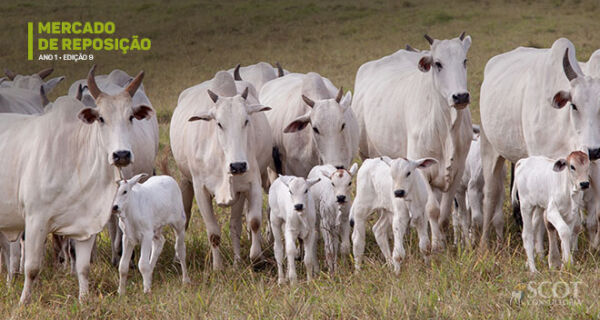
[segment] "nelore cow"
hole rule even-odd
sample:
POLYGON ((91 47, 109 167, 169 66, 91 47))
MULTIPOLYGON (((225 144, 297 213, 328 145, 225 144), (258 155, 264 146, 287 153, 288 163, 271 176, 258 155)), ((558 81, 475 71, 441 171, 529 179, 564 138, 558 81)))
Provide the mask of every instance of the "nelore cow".
MULTIPOLYGON (((130 166, 124 167, 122 170, 123 178, 129 179, 138 174, 145 173, 149 175, 153 175, 155 158, 158 152, 159 140, 159 131, 157 118, 155 114, 152 114, 149 119, 138 120, 135 117, 131 118, 132 129, 131 146, 135 159, 130 166)), ((99 89, 108 94, 113 95, 122 91, 135 79, 122 70, 116 69, 106 75, 99 75, 94 78, 99 89)), ((121 243, 122 233, 118 226, 118 222, 116 216, 112 216, 108 225, 109 235, 111 239, 112 247, 112 263, 116 266, 119 260, 122 245, 121 243)), ((83 104, 89 107, 96 107, 96 101, 92 95, 84 79, 73 82, 69 90, 69 95, 77 98, 83 102, 83 104)), ((144 89, 143 85, 140 86, 133 96, 132 101, 134 105, 144 105, 153 107, 144 89)))
POLYGON ((0 113, 10 113, 35 114, 43 112, 45 106, 49 103, 47 95, 54 87, 64 80, 63 76, 44 81, 54 70, 50 68, 31 75, 20 75, 8 70, 5 71, 7 78, 1 78, 5 81, 0 81, 0 113))
POLYGON ((184 90, 181 94, 170 125, 170 137, 173 154, 182 175, 181 187, 186 214, 189 219, 194 194, 205 224, 212 252, 214 270, 223 269, 223 264, 220 252, 221 229, 213 210, 212 199, 220 206, 232 206, 230 229, 236 264, 240 259, 240 239, 243 209, 247 201, 247 219, 252 235, 252 244, 250 250, 250 259, 255 260, 261 257, 261 238, 260 229, 262 218, 262 200, 261 173, 265 172, 270 163, 271 137, 267 120, 262 112, 271 108, 252 102, 257 100, 249 92, 255 91, 248 82, 242 92, 236 88, 236 82, 230 74, 220 70, 213 79, 184 90))
POLYGON ((358 119, 360 130, 359 154, 363 158, 386 156, 393 158, 405 157, 413 159, 431 157, 437 160, 436 164, 423 171, 426 179, 440 199, 440 225, 445 226, 452 211, 454 196, 464 171, 465 162, 472 138, 472 129, 470 112, 467 107, 470 101, 470 95, 467 89, 467 53, 471 44, 471 38, 463 33, 458 37, 448 40, 435 40, 426 35, 425 37, 431 46, 429 51, 400 50, 378 60, 367 62, 360 67, 356 76, 354 97, 352 107, 358 119))
POLYGON ((293 73, 271 81, 266 84, 259 93, 260 101, 274 109, 266 113, 272 130, 274 146, 273 153, 276 170, 285 174, 306 177, 314 166, 322 164, 330 164, 338 168, 348 168, 357 152, 358 144, 358 125, 355 117, 350 107, 351 101, 351 91, 344 95, 342 88, 338 89, 328 79, 312 72, 307 74, 293 73))
POLYGON ((24 89, 39 92, 41 87, 46 94, 51 92, 57 85, 65 79, 64 75, 47 80, 44 80, 53 72, 54 68, 48 68, 30 75, 25 75, 17 74, 7 69, 5 71, 6 77, 4 81, 0 81, 0 87, 15 88, 24 89))
POLYGON ((38 277, 44 255, 44 243, 48 232, 71 237, 74 241, 78 256, 76 266, 79 283, 79 298, 83 299, 88 294, 88 279, 90 256, 96 233, 100 232, 107 222, 111 214, 111 203, 116 191, 117 167, 125 167, 135 161, 135 155, 132 149, 133 124, 131 119, 149 119, 155 112, 150 106, 133 104, 132 98, 143 80, 142 72, 120 93, 112 95, 102 92, 95 83, 93 67, 89 73, 87 85, 98 106, 94 108, 84 106, 80 101, 70 97, 60 97, 40 115, 0 114, 0 152, 5 155, 0 160, 0 181, 3 191, 0 195, 0 229, 11 241, 25 228, 25 281, 20 302, 25 303, 30 300, 33 282, 38 277))
MULTIPOLYGON (((554 42, 551 48, 541 49, 521 47, 494 57, 486 64, 480 98, 480 107, 482 127, 481 138, 481 150, 484 179, 484 215, 481 239, 482 248, 486 247, 492 221, 491 217, 502 210, 505 160, 515 163, 520 159, 539 155, 557 159, 575 150, 580 150, 586 153, 592 161, 600 158, 600 128, 597 124, 600 119, 600 80, 583 73, 575 58, 575 48, 572 42, 563 37, 554 42)), ((498 241, 502 239, 503 220, 493 219, 498 241)), ((593 214, 598 204, 588 204, 588 214, 593 214)), ((594 178, 594 168, 592 168, 592 185, 594 190, 594 181, 600 181, 594 178)))
POLYGON ((259 63, 242 67, 239 63, 235 68, 229 69, 228 72, 233 76, 236 81, 240 81, 244 80, 250 82, 258 93, 266 83, 272 80, 285 75, 289 73, 289 71, 283 69, 279 63, 277 62, 275 67, 268 63, 264 62, 259 62, 259 63))

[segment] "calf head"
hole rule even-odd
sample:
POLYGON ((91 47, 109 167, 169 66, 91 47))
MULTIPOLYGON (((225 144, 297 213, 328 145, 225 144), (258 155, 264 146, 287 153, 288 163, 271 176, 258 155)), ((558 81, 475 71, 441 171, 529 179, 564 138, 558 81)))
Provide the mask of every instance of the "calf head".
POLYGON ((312 179, 307 180, 301 177, 290 177, 290 179, 282 179, 283 184, 287 186, 290 194, 293 206, 294 211, 298 213, 299 215, 303 215, 308 205, 309 190, 312 186, 320 181, 320 178, 312 179))
POLYGON ((314 142, 322 164, 331 164, 338 168, 345 168, 352 160, 351 148, 348 144, 349 139, 347 139, 348 131, 345 114, 349 109, 351 102, 351 93, 349 92, 344 95, 341 87, 336 98, 314 101, 302 94, 302 99, 305 104, 311 108, 309 112, 297 118, 293 121, 284 129, 284 133, 294 133, 302 130, 310 124, 312 129, 311 136, 314 142))
POLYGON ((143 173, 135 176, 129 180, 121 180, 117 182, 118 187, 117 192, 113 201, 112 206, 112 213, 117 214, 122 212, 128 206, 129 202, 129 197, 131 193, 133 186, 137 184, 141 179, 147 177, 147 174, 143 173))
POLYGON ((570 153, 566 159, 559 159, 554 163, 553 170, 557 172, 560 172, 566 169, 568 178, 573 191, 581 191, 589 188, 590 184, 590 163, 588 155, 581 151, 576 151, 570 153))
POLYGON ((457 38, 446 40, 436 40, 426 35, 425 36, 432 49, 418 61, 418 68, 423 72, 432 72, 433 84, 437 92, 447 101, 448 105, 457 109, 463 109, 470 103, 470 95, 467 89, 467 54, 471 44, 471 36, 465 36, 464 32, 457 38))
POLYGON ((121 93, 114 95, 109 95, 101 91, 98 87, 96 83, 94 74, 96 66, 94 65, 88 75, 87 86, 90 93, 95 100, 96 107, 87 107, 81 110, 78 115, 80 120, 89 125, 94 125, 100 137, 101 146, 105 149, 109 163, 118 167, 124 167, 134 162, 134 155, 132 151, 132 133, 134 129, 133 123, 135 118, 136 120, 150 119, 154 113, 152 107, 145 105, 134 105, 132 101, 133 96, 141 84, 144 74, 142 70, 136 77, 121 93))
POLYGON ((569 54, 569 50, 567 47, 563 59, 563 69, 566 76, 570 83, 570 90, 557 92, 552 99, 552 107, 559 109, 569 105, 570 111, 570 124, 576 136, 577 143, 576 148, 587 152, 591 160, 595 160, 600 158, 600 126, 597 125, 600 120, 600 79, 594 79, 588 76, 583 76, 579 67, 575 70, 570 63, 569 54))
POLYGON ((331 174, 324 170, 322 171, 322 175, 326 177, 329 181, 330 180, 333 187, 335 197, 338 204, 342 205, 346 203, 350 200, 351 196, 352 187, 352 179, 358 169, 358 164, 354 163, 349 170, 343 169, 338 169, 331 174))
POLYGON ((415 161, 404 158, 400 158, 393 160, 386 157, 382 157, 382 160, 389 165, 393 182, 392 192, 395 198, 409 198, 412 193, 411 189, 416 187, 416 174, 415 170, 427 168, 439 162, 435 159, 431 158, 423 158, 415 161))
POLYGON ((253 113, 270 110, 272 108, 258 104, 251 104, 247 101, 248 95, 248 86, 242 94, 231 97, 221 97, 210 90, 206 91, 214 104, 213 107, 204 113, 192 116, 188 121, 215 121, 216 135, 220 146, 225 156, 226 164, 230 174, 237 175, 243 174, 249 169, 248 156, 248 152, 250 148, 248 138, 249 134, 249 130, 252 124, 251 117, 253 113))

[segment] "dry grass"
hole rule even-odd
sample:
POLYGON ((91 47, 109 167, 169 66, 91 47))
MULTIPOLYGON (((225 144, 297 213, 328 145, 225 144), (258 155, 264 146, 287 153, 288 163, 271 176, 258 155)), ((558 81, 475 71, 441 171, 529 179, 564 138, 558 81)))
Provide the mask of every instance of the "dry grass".
MULTIPOLYGON (((168 123, 179 93, 184 89, 212 77, 217 70, 259 61, 280 62, 287 69, 300 72, 316 71, 347 88, 353 88, 355 72, 362 63, 389 54, 409 43, 420 49, 427 45, 422 36, 425 32, 437 38, 455 37, 464 29, 474 38, 469 57, 469 86, 473 96, 472 112, 475 123, 479 120, 478 99, 484 65, 490 57, 518 46, 548 47, 557 37, 566 36, 576 44, 578 58, 585 61, 600 43, 598 1, 415 1, 303 1, 251 2, 144 1, 136 3, 92 0, 80 5, 58 0, 4 3, 0 12, 0 56, 3 66, 25 74, 47 67, 48 63, 26 61, 26 22, 54 20, 115 21, 118 35, 129 36, 134 34, 151 37, 153 46, 150 52, 133 52, 126 55, 114 52, 99 53, 96 60, 101 73, 120 67, 132 74, 143 68, 146 72, 145 86, 161 122, 160 152, 168 152, 168 123)), ((277 285, 275 269, 255 273, 247 266, 218 273, 210 272, 209 251, 202 221, 196 209, 186 238, 192 286, 181 286, 179 268, 173 264, 172 238, 168 243, 155 271, 152 295, 142 294, 140 274, 132 269, 128 296, 117 297, 118 274, 109 262, 109 247, 104 233, 99 248, 100 258, 91 269, 91 298, 81 306, 76 301, 77 281, 67 273, 46 266, 35 291, 33 303, 25 309, 17 305, 22 283, 21 276, 11 289, 0 283, 0 314, 5 318, 325 318, 584 318, 598 317, 598 264, 596 252, 578 252, 575 264, 569 271, 549 271, 543 266, 541 274, 531 276, 527 273, 519 234, 512 224, 508 223, 508 239, 501 250, 482 256, 474 251, 452 248, 436 257, 430 265, 425 265, 416 253, 415 236, 411 235, 409 256, 400 275, 396 277, 382 262, 373 237, 368 237, 366 269, 359 275, 352 274, 350 257, 345 257, 340 273, 334 276, 322 274, 312 283, 302 283, 295 287, 277 285), (582 281, 579 303, 568 305, 518 305, 510 303, 511 291, 523 289, 529 281, 559 281, 582 281)), ((64 94, 70 83, 85 76, 91 63, 54 62, 56 73, 67 76, 67 80, 54 91, 52 97, 64 94)), ((221 248, 230 262, 231 246, 227 235, 221 248)), ((227 234, 227 214, 218 209, 227 234)), ((249 243, 243 235, 243 253, 247 257, 249 243)), ((581 240, 580 247, 587 248, 586 240, 581 240)), ((177 173, 170 157, 171 172, 177 173)), ((525 302, 532 302, 526 291, 525 302)))

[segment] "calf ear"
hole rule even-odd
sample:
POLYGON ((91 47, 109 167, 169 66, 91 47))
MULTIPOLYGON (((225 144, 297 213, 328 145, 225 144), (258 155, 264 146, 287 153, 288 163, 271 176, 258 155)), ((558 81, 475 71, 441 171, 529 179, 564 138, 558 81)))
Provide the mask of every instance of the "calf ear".
POLYGON ((134 185, 140 181, 142 179, 149 176, 145 173, 141 173, 131 178, 128 182, 129 184, 134 185))
POLYGON ((316 179, 311 179, 307 180, 308 188, 312 187, 314 185, 320 181, 322 179, 320 178, 314 178, 316 179))
POLYGON ((247 112, 248 114, 252 114, 258 112, 267 111, 272 109, 271 107, 263 105, 257 104, 255 105, 249 105, 247 108, 247 112))
POLYGON ((339 103, 342 108, 346 109, 351 106, 352 95, 351 91, 348 91, 343 97, 341 100, 341 102, 339 103))
POLYGON ((81 110, 78 114, 78 118, 84 122, 85 123, 90 124, 99 119, 100 117, 99 113, 93 108, 88 107, 81 110))
POLYGON ((559 109, 565 106, 567 102, 571 101, 571 96, 569 92, 565 91, 558 91, 560 92, 556 93, 552 100, 552 105, 554 108, 559 109))
POLYGON ((349 171, 350 175, 353 176, 355 175, 358 169, 358 164, 356 163, 354 163, 351 167, 349 171))
POLYGON ((328 179, 330 178, 330 176, 329 172, 323 169, 321 169, 320 172, 322 176, 328 179))
POLYGON ((437 164, 438 162, 436 159, 432 158, 423 158, 416 161, 417 165, 417 169, 418 168, 422 169, 427 168, 434 164, 437 164))
POLYGON ((565 169, 567 165, 566 160, 564 159, 558 159, 554 164, 553 169, 555 172, 559 172, 565 169))
POLYGON ((386 165, 391 166, 393 160, 389 157, 385 156, 381 156, 383 157, 380 157, 380 160, 384 162, 386 165))
POLYGON ((154 114, 154 110, 150 107, 145 105, 138 105, 133 108, 133 116, 138 120, 146 119, 150 119, 154 114))
POLYGON ((66 77, 63 76, 59 77, 53 78, 46 82, 42 85, 46 93, 48 93, 54 89, 57 85, 65 79, 65 78, 66 77))
POLYGON ((463 47, 465 51, 468 51, 471 45, 471 39, 470 35, 469 35, 462 39, 463 47))
POLYGON ((206 121, 210 121, 215 119, 213 109, 210 109, 210 110, 201 114, 192 116, 187 120, 190 122, 201 120, 206 121))
POLYGON ((300 131, 306 127, 310 122, 310 113, 301 116, 297 118, 289 124, 288 124, 284 130, 284 133, 291 133, 295 132, 300 131))
POLYGON ((430 69, 433 62, 433 58, 430 56, 424 56, 419 60, 418 65, 419 70, 423 72, 428 72, 430 69))

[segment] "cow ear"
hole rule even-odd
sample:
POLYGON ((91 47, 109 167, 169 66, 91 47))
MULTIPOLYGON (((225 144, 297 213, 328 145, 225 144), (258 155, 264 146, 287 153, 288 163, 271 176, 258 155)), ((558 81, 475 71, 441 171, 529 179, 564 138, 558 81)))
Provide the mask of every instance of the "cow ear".
POLYGON ((569 92, 565 91, 559 91, 559 92, 555 94, 552 100, 552 106, 557 109, 559 109, 565 106, 567 102, 571 101, 571 96, 569 92))
POLYGON ((356 173, 358 169, 358 164, 356 163, 354 163, 351 167, 349 171, 348 171, 352 177, 353 176, 356 174, 356 173))
POLYGON ((293 121, 284 129, 284 133, 291 133, 303 130, 310 122, 310 113, 301 116, 297 118, 293 121))
POLYGON ((321 178, 313 178, 315 179, 310 179, 306 181, 308 185, 308 188, 310 188, 317 183, 320 182, 321 178))
POLYGON ((462 41, 463 47, 466 53, 467 50, 468 51, 471 45, 471 39, 470 35, 467 35, 462 41))
POLYGON ((249 105, 247 108, 247 112, 248 114, 252 114, 257 112, 261 112, 271 110, 271 107, 258 104, 254 105, 249 105))
POLYGON ((430 69, 433 62, 433 58, 430 56, 424 56, 419 60, 418 65, 419 70, 423 72, 428 72, 430 69))
POLYGON ((128 182, 130 185, 134 185, 138 183, 141 179, 148 177, 148 174, 144 173, 140 173, 129 180, 128 182))
POLYGON ((391 166, 393 160, 389 157, 385 156, 381 156, 383 157, 380 157, 380 160, 384 162, 386 165, 391 166))
POLYGON ((138 105, 133 108, 133 116, 138 120, 146 119, 150 119, 154 114, 154 110, 150 107, 145 105, 138 105))
POLYGON ((280 174, 279 173, 278 178, 285 186, 289 188, 289 178, 286 176, 280 174))
POLYGON ((564 159, 560 159, 555 162, 553 167, 553 171, 558 172, 559 172, 565 169, 567 165, 566 160, 564 159))
POLYGON ((99 113, 93 108, 83 108, 78 114, 78 118, 84 122, 84 123, 91 124, 95 121, 99 119, 100 117, 99 113))
POLYGON ((191 122, 201 120, 206 121, 210 121, 215 119, 214 114, 214 108, 207 112, 197 115, 195 115, 189 118, 188 121, 191 122))
POLYGON ((436 159, 432 158, 424 158, 416 161, 417 167, 417 168, 422 169, 427 168, 434 164, 437 164, 438 162, 436 159))
POLYGON ((59 77, 53 78, 49 80, 42 85, 46 93, 46 94, 53 90, 57 85, 65 79, 65 78, 66 77, 63 76, 59 77))
POLYGON ((351 91, 348 91, 343 97, 339 103, 342 108, 346 109, 351 106, 352 95, 351 91))

